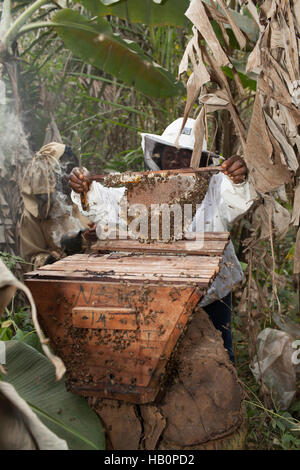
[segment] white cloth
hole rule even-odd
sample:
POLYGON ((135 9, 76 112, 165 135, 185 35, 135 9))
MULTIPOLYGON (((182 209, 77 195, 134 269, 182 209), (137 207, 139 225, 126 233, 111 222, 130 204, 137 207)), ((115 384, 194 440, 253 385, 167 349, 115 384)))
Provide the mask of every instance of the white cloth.
MULTIPOLYGON (((249 184, 246 182, 239 184, 233 184, 229 178, 221 172, 212 176, 205 198, 197 211, 189 231, 195 231, 197 218, 201 219, 200 229, 206 232, 223 232, 229 230, 229 226, 233 223, 250 208, 253 202, 251 198, 249 184)), ((99 183, 93 182, 88 193, 88 197, 89 211, 83 212, 81 208, 80 199, 80 195, 73 192, 71 196, 74 203, 78 205, 82 212, 97 224, 97 227, 110 223, 115 224, 120 222, 118 217, 119 211, 119 203, 124 194, 125 188, 108 188, 103 186, 99 183)), ((201 306, 205 306, 215 301, 223 298, 231 291, 233 286, 241 281, 243 276, 242 268, 236 256, 232 242, 230 241, 224 252, 219 272, 200 304, 201 306)), ((97 232, 97 234, 101 232, 101 228, 97 232)))
POLYGON ((85 215, 90 218, 90 220, 96 224, 96 232, 99 239, 104 231, 109 230, 110 225, 114 228, 120 222, 119 217, 119 203, 125 192, 125 187, 117 188, 109 188, 104 186, 100 183, 93 181, 87 194, 88 211, 83 211, 81 205, 80 194, 71 191, 71 198, 74 203, 77 204, 81 212, 85 215))
MULTIPOLYGON (((196 231, 197 218, 201 220, 200 227, 203 223, 205 232, 221 232, 228 231, 231 225, 250 208, 253 202, 251 198, 249 183, 234 184, 229 177, 220 172, 212 177, 205 197, 195 216, 190 230, 196 231)), ((230 241, 224 252, 219 273, 214 280, 200 304, 202 306, 208 305, 215 301, 223 298, 230 293, 232 287, 241 281, 243 277, 243 272, 234 250, 232 242, 230 241)))

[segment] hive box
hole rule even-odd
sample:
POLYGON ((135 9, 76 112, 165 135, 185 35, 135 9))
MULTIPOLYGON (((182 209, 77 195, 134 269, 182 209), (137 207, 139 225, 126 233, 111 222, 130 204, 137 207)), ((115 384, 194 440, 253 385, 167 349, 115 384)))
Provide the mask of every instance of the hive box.
POLYGON ((155 400, 164 384, 172 367, 172 356, 195 307, 218 272, 221 258, 229 239, 228 233, 206 233, 204 241, 183 240, 168 244, 141 244, 133 240, 120 240, 98 242, 93 253, 74 255, 26 274, 25 281, 32 293, 36 303, 40 322, 56 354, 62 358, 67 368, 67 387, 76 394, 119 399, 135 403, 146 403, 155 400))

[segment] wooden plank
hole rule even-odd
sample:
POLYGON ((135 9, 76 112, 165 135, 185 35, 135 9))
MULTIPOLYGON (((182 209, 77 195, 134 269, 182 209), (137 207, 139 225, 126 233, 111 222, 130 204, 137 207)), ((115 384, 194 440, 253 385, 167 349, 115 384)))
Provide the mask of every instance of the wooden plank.
MULTIPOLYGON (((89 263, 85 263, 82 267, 75 263, 66 265, 64 263, 56 264, 55 271, 61 271, 66 272, 70 271, 75 272, 84 272, 103 273, 105 272, 117 274, 163 274, 172 274, 175 276, 182 276, 189 275, 195 277, 208 277, 205 275, 212 275, 218 267, 219 261, 215 259, 208 264, 196 263, 173 263, 150 263, 133 262, 133 260, 129 263, 116 262, 118 261, 113 259, 113 262, 104 262, 95 264, 89 263)), ((53 270, 49 270, 50 273, 53 270)))
POLYGON ((149 255, 120 255, 115 255, 113 254, 111 258, 99 255, 95 257, 86 256, 81 258, 71 256, 55 263, 41 267, 38 271, 55 271, 65 269, 75 271, 83 271, 86 269, 102 270, 108 268, 113 269, 117 266, 121 266, 125 269, 131 267, 138 267, 142 266, 148 269, 155 267, 159 269, 168 269, 172 268, 179 269, 188 269, 195 268, 201 271, 218 264, 220 260, 220 256, 209 257, 211 256, 197 256, 193 255, 179 256, 170 256, 172 257, 149 255))
POLYGON ((76 281, 87 282, 113 282, 117 284, 121 283, 134 283, 139 285, 139 283, 152 284, 161 284, 181 286, 186 286, 193 285, 202 288, 207 288, 212 280, 212 278, 205 278, 182 276, 173 277, 166 275, 152 275, 148 274, 142 275, 143 274, 138 275, 102 273, 80 272, 52 271, 51 272, 29 273, 24 278, 26 282, 45 281, 55 281, 57 280, 69 282, 76 281))
POLYGON ((136 312, 135 309, 120 307, 121 308, 111 307, 96 308, 86 307, 77 307, 72 309, 72 314, 73 326, 80 328, 106 329, 121 330, 137 330, 136 312))
POLYGON ((227 239, 217 240, 197 240, 192 242, 190 241, 181 240, 173 243, 140 243, 135 240, 119 240, 99 241, 91 247, 92 251, 115 251, 151 253, 183 253, 197 255, 221 255, 229 241, 228 237, 227 239))
POLYGON ((161 256, 154 254, 130 254, 129 256, 116 254, 114 253, 109 256, 100 254, 95 256, 83 255, 79 257, 76 255, 70 256, 54 263, 49 265, 45 265, 39 269, 44 270, 50 270, 64 264, 67 268, 67 265, 72 264, 78 267, 82 267, 81 264, 87 265, 89 264, 93 265, 114 264, 118 264, 120 263, 129 265, 134 264, 152 265, 150 264, 171 265, 176 266, 181 264, 190 265, 203 265, 215 263, 215 258, 218 259, 219 257, 202 256, 194 255, 185 255, 187 256, 175 255, 167 256, 165 255, 161 256))
POLYGON ((161 281, 170 283, 174 282, 177 284, 189 282, 200 283, 201 286, 207 286, 219 271, 220 257, 215 257, 192 255, 179 256, 175 254, 159 256, 156 254, 149 254, 145 255, 141 254, 127 256, 123 254, 114 254, 96 255, 78 254, 63 259, 51 265, 47 265, 34 272, 25 274, 25 279, 35 278, 46 279, 56 278, 86 280, 92 279, 107 280, 141 281, 157 282, 161 281))
MULTIPOLYGON (((104 182, 107 181, 113 183, 117 185, 125 184, 127 182, 136 182, 138 177, 147 176, 160 176, 183 175, 193 175, 196 173, 215 173, 224 171, 220 164, 217 166, 213 166, 194 168, 171 169, 167 170, 152 170, 136 172, 126 172, 119 174, 110 175, 108 174, 100 174, 90 175, 90 181, 104 182)), ((217 156, 218 158, 220 157, 210 151, 210 155, 217 156)))

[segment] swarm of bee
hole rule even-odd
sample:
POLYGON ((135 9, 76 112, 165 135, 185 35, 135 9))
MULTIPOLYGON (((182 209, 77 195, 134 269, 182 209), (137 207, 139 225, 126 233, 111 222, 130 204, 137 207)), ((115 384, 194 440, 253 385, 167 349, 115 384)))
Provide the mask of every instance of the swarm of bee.
POLYGON ((206 194, 210 179, 210 174, 206 173, 182 174, 169 174, 168 172, 156 174, 149 172, 149 174, 139 175, 126 179, 126 174, 122 175, 112 175, 110 184, 120 182, 120 176, 123 176, 123 184, 126 188, 125 194, 120 204, 121 208, 121 218, 126 221, 130 237, 138 240, 143 243, 161 242, 168 243, 184 238, 184 234, 190 225, 195 214, 198 205, 200 205, 206 194), (143 205, 147 209, 140 218, 144 223, 145 230, 133 233, 131 227, 137 214, 131 209, 139 204, 143 205), (163 220, 162 209, 167 207, 170 220, 170 229, 167 234, 163 230, 163 220), (154 237, 152 229, 154 217, 156 217, 158 228, 154 237), (181 222, 175 221, 174 208, 181 213, 181 222), (186 207, 190 206, 190 216, 186 218, 186 207), (141 219, 141 217, 147 218, 147 220, 141 219))

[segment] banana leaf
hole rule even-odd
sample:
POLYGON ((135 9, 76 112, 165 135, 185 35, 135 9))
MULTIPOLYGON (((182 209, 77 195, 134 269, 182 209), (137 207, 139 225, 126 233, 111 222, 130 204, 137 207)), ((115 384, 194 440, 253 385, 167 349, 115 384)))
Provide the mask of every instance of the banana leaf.
MULTIPOLYGON (((79 0, 77 1, 95 16, 104 16, 111 15, 116 16, 122 19, 126 19, 132 23, 141 23, 153 26, 172 26, 180 28, 186 27, 191 28, 191 24, 185 15, 185 13, 189 6, 191 0, 167 0, 163 1, 143 0, 79 0)), ((246 15, 229 8, 230 13, 233 17, 240 29, 248 36, 251 41, 256 41, 259 33, 258 28, 254 20, 253 20, 246 15)), ((204 0, 206 3, 210 4, 210 0, 204 0)))
MULTIPOLYGON (((257 84, 256 80, 251 78, 246 74, 241 72, 237 69, 238 74, 240 78, 243 88, 248 88, 253 91, 256 91, 257 84)), ((232 79, 233 80, 234 78, 232 70, 228 67, 222 67, 222 69, 226 76, 232 79)))
POLYGON ((19 341, 14 340, 6 342, 6 367, 7 374, 2 378, 7 382, 13 385, 18 393, 30 406, 44 424, 60 438, 66 441, 70 450, 103 450, 105 446, 105 437, 101 422, 97 416, 89 407, 85 399, 66 391, 64 380, 56 381, 54 368, 47 358, 28 345, 19 341))
POLYGON ((67 47, 72 51, 74 55, 91 64, 97 68, 114 76, 138 90, 146 95, 158 98, 165 98, 174 96, 184 92, 184 88, 182 83, 176 81, 175 77, 166 70, 153 62, 145 55, 140 47, 135 42, 121 39, 120 36, 113 33, 108 22, 100 18, 96 20, 88 20, 77 12, 70 9, 64 9, 55 14, 53 18, 53 23, 56 31, 67 47))
POLYGON ((116 16, 122 19, 126 19, 132 23, 141 23, 153 26, 172 26, 181 28, 186 26, 190 28, 191 24, 190 21, 186 18, 184 14, 189 5, 189 0, 168 0, 164 2, 160 2, 151 0, 119 0, 115 1, 109 0, 80 0, 77 2, 81 4, 95 16, 104 16, 111 15, 116 16))

